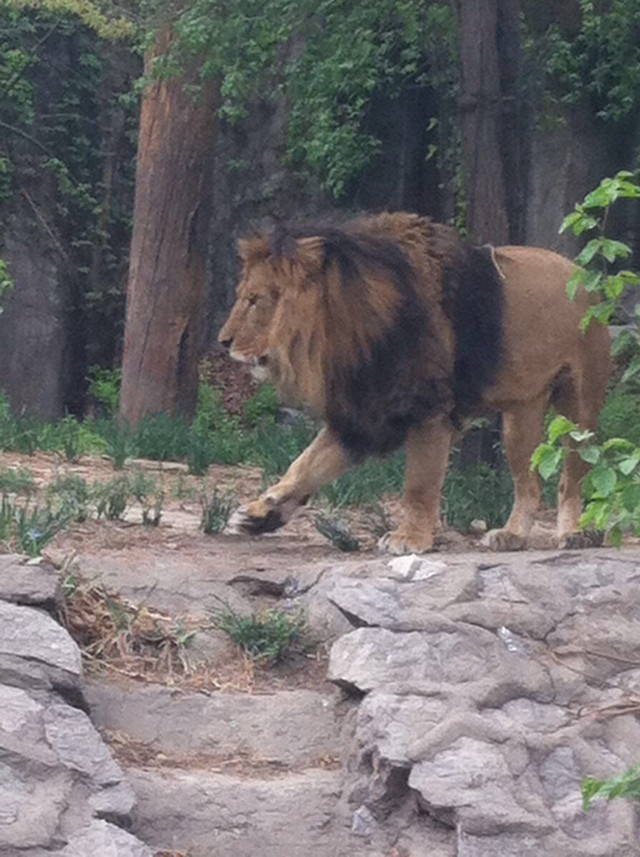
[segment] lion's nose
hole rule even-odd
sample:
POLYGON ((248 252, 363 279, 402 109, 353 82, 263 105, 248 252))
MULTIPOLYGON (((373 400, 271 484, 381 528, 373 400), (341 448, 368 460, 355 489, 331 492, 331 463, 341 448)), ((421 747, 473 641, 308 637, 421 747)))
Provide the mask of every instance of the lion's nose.
POLYGON ((231 337, 227 338, 219 338, 219 343, 225 348, 229 349, 233 341, 231 337))

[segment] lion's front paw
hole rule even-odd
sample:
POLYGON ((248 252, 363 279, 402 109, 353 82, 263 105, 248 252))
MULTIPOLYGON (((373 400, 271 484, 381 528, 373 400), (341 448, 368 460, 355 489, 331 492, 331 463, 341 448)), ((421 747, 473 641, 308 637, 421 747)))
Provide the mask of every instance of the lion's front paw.
POLYGON ((525 537, 505 529, 495 529, 488 532, 482 539, 482 544, 497 552, 518 551, 526 549, 526 541, 525 537))
POLYGON ((590 529, 573 533, 563 534, 558 540, 558 545, 560 549, 574 550, 599 547, 603 546, 604 540, 604 534, 600 531, 590 529))
POLYGON ((247 506, 239 507, 230 517, 224 531, 225 534, 234 534, 257 535, 274 531, 285 523, 280 509, 270 506, 265 500, 257 500, 247 506))
POLYGON ((399 529, 386 534, 378 541, 378 548, 383 551, 396 555, 417 554, 427 553, 433 550, 433 538, 419 537, 414 534, 409 534, 401 529, 399 529))

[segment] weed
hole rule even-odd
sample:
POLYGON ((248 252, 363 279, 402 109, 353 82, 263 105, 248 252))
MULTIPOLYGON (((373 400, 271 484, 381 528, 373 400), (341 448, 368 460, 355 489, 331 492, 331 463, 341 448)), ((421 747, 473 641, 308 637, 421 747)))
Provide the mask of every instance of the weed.
POLYGON ((89 512, 90 490, 88 485, 82 477, 74 474, 67 474, 63 476, 57 476, 55 480, 46 487, 46 495, 49 505, 69 521, 83 522, 87 519, 89 512))
POLYGON ((66 517, 48 507, 30 506, 28 501, 24 505, 20 505, 3 493, 0 497, 0 540, 10 549, 25 553, 33 557, 37 556, 45 545, 55 536, 58 531, 68 525, 69 521, 66 517))
POLYGON ((119 405, 121 378, 121 373, 120 369, 104 369, 97 366, 92 366, 89 371, 88 377, 90 393, 98 404, 102 407, 105 413, 112 416, 117 413, 119 405))
POLYGON ((128 488, 130 493, 140 504, 142 508, 142 523, 146 526, 159 526, 162 514, 162 505, 164 498, 164 491, 158 488, 156 480, 137 467, 128 480, 128 488))
POLYGON ((188 472, 192 475, 201 476, 205 476, 213 459, 212 454, 212 448, 211 435, 207 429, 194 424, 189 433, 187 445, 186 456, 188 467, 188 472))
POLYGON ((171 417, 165 414, 157 414, 142 418, 133 435, 133 444, 139 457, 161 461, 170 460, 180 460, 186 457, 189 430, 185 421, 180 417, 171 417))
POLYGON ((604 798, 608 800, 618 797, 640 800, 640 762, 619 775, 606 780, 597 780, 589 776, 581 783, 581 790, 583 801, 583 809, 588 811, 591 801, 595 798, 604 798))
POLYGON ((32 472, 27 468, 6 468, 0 471, 0 493, 5 494, 21 494, 28 497, 34 493, 36 488, 32 472))
POLYGON ((82 442, 80 425, 76 419, 71 415, 67 415, 58 423, 59 438, 61 446, 66 458, 68 462, 73 462, 77 461, 84 451, 82 442))
POLYGON ((108 520, 117 520, 122 517, 126 509, 129 496, 129 484, 126 477, 120 476, 106 483, 95 483, 92 489, 92 494, 96 504, 96 513, 98 520, 105 518, 108 520))
POLYGON ((228 494, 219 493, 215 488, 213 493, 209 499, 204 492, 201 495, 202 514, 201 523, 201 528, 206 535, 220 533, 226 525, 235 504, 234 498, 228 494))
POLYGON ((306 631, 306 621, 301 611, 290 613, 279 610, 273 610, 247 615, 241 615, 227 606, 224 610, 214 611, 212 619, 214 626, 227 633, 231 640, 245 652, 250 658, 271 665, 285 660, 301 647, 306 631))
POLYGON ((111 457, 114 469, 119 470, 123 468, 127 458, 131 457, 135 451, 135 447, 133 434, 129 425, 115 418, 110 419, 106 419, 96 422, 96 428, 104 440, 105 444, 105 453, 111 457))
POLYGON ((334 508, 367 504, 390 494, 397 494, 401 489, 404 477, 404 455, 401 453, 390 458, 379 460, 373 459, 365 461, 360 467, 345 474, 337 480, 324 488, 322 494, 334 508))
POLYGON ((478 464, 462 469, 450 468, 445 479, 443 494, 443 509, 448 526, 464 531, 468 530, 471 521, 475 519, 484 519, 489 528, 502 526, 506 520, 512 505, 513 493, 511 476, 507 468, 494 469, 484 464, 478 464))
POLYGON ((267 424, 272 425, 275 423, 279 408, 279 402, 277 394, 274 388, 267 384, 263 384, 254 395, 249 398, 245 403, 242 410, 242 418, 246 426, 253 428, 267 424))
POLYGON ((361 546, 359 540, 352 534, 347 526, 341 521, 335 518, 331 518, 322 514, 318 514, 315 518, 314 522, 316 530, 322 535, 329 540, 331 544, 339 550, 345 552, 354 552, 360 550, 361 546))

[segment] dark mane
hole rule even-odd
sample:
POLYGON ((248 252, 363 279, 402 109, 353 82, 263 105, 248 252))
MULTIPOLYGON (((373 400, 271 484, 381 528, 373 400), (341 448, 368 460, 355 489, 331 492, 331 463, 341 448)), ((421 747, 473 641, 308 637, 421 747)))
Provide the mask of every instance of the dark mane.
POLYGON ((324 256, 317 286, 323 295, 317 324, 324 324, 326 357, 323 367, 325 420, 356 460, 370 454, 391 452, 404 444, 409 430, 437 414, 448 414, 455 424, 478 408, 486 388, 494 381, 500 364, 502 329, 502 284, 488 249, 468 246, 451 229, 411 215, 385 215, 338 224, 326 222, 276 226, 268 236, 268 249, 275 260, 296 260, 300 238, 321 238, 324 256), (334 333, 336 326, 352 325, 354 345, 348 360, 336 354, 334 333), (340 292, 329 291, 330 272, 339 272, 340 292), (447 324, 455 335, 455 354, 445 343, 447 324), (390 315, 386 308, 391 294, 394 309, 390 315))

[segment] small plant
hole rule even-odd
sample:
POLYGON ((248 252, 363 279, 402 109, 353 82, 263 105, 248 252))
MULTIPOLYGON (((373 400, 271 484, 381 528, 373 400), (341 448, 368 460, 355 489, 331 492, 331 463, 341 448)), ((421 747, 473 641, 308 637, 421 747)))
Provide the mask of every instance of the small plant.
POLYGON ((314 520, 316 530, 328 540, 335 547, 339 550, 345 552, 352 552, 359 551, 361 547, 359 540, 353 535, 345 524, 337 519, 319 513, 314 520))
POLYGON ((108 520, 117 520, 122 518, 126 509, 129 496, 129 484, 126 477, 122 476, 101 484, 97 483, 93 485, 92 494, 96 504, 96 512, 98 520, 105 518, 108 520))
POLYGON ((618 797, 640 800, 640 764, 636 764, 625 772, 615 777, 604 780, 597 780, 589 776, 581 783, 581 789, 584 811, 588 810, 593 799, 602 798, 608 801, 618 797))
POLYGON ((532 469, 537 469, 544 480, 558 472, 568 454, 578 454, 583 460, 591 465, 591 469, 583 481, 583 493, 586 499, 586 507, 580 521, 581 529, 589 528, 605 533, 609 543, 620 547, 624 533, 631 532, 635 535, 640 535, 640 447, 623 438, 611 438, 600 445, 596 445, 593 432, 579 430, 575 424, 563 416, 558 416, 549 425, 547 441, 538 446, 532 458, 532 469), (571 451, 566 442, 570 438, 576 451, 571 451))
POLYGON ((226 525, 235 504, 234 498, 228 494, 224 494, 215 489, 209 499, 204 492, 201 495, 202 514, 201 523, 201 528, 206 535, 220 533, 226 525))
POLYGON ((89 391, 97 403, 103 408, 105 413, 110 416, 114 416, 118 413, 121 381, 121 373, 120 369, 106 369, 96 366, 90 368, 87 379, 89 382, 89 391))
POLYGON ((34 557, 39 555, 43 547, 63 528, 68 525, 69 521, 65 516, 48 506, 43 507, 31 506, 28 501, 24 505, 20 505, 3 493, 0 497, 0 541, 11 550, 16 550, 34 557))
POLYGON ((144 417, 137 426, 133 436, 133 442, 138 456, 144 458, 163 461, 168 460, 183 460, 187 454, 189 429, 184 419, 160 413, 144 417))
POLYGON ((29 497, 34 493, 36 488, 34 478, 32 472, 27 468, 6 468, 0 471, 0 493, 7 494, 21 494, 29 497))
POLYGON ((58 425, 60 444, 68 462, 76 462, 84 452, 81 435, 80 426, 77 420, 72 415, 67 415, 62 419, 58 425))
POLYGON ((46 494, 49 505, 70 521, 84 522, 89 514, 90 490, 88 485, 82 477, 74 474, 68 474, 63 476, 59 476, 46 487, 46 494))
MULTIPOLYGON (((0 299, 8 291, 12 290, 14 287, 14 283, 10 273, 8 263, 4 260, 0 258, 0 299)), ((2 314, 3 310, 2 306, 0 304, 0 314, 2 314)))
POLYGON ((110 456, 112 460, 114 470, 121 470, 124 466, 127 458, 131 457, 134 453, 135 449, 134 437, 129 425, 115 418, 98 421, 96 426, 101 436, 105 442, 105 448, 106 454, 110 456))
POLYGON ((202 476, 207 474, 209 467, 213 460, 211 439, 209 430, 205 427, 194 423, 188 435, 186 455, 188 467, 188 471, 191 475, 202 476))
POLYGON ((301 612, 290 613, 279 610, 271 610, 249 615, 241 615, 227 606, 224 610, 214 611, 213 616, 214 626, 227 633, 231 640, 245 652, 251 659, 272 665, 285 660, 302 647, 306 629, 306 620, 301 612))
POLYGON ((164 492, 158 489, 156 481, 154 478, 148 475, 140 468, 136 468, 129 481, 129 489, 131 494, 140 504, 142 508, 142 523, 146 526, 159 526, 162 514, 162 504, 164 497, 164 492))
POLYGON ((276 392, 273 387, 267 384, 263 384, 254 395, 249 398, 244 404, 242 411, 242 417, 244 422, 248 427, 253 428, 266 424, 271 425, 275 423, 279 408, 279 400, 276 392))

